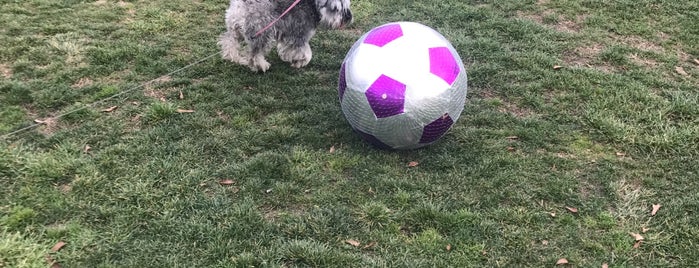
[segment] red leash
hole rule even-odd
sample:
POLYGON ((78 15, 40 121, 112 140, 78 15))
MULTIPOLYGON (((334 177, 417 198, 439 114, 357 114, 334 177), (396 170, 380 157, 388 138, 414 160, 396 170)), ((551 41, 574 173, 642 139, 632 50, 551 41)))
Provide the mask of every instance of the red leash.
POLYGON ((258 36, 270 28, 278 21, 284 16, 294 7, 302 0, 295 0, 281 15, 265 27, 257 32, 254 36, 258 36))

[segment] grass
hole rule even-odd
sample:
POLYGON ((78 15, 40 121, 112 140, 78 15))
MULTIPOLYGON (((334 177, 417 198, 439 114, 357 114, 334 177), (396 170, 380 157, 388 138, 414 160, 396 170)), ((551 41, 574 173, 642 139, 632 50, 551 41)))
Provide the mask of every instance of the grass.
POLYGON ((698 239, 699 175, 699 63, 698 3, 690 1, 436 1, 353 0, 355 23, 345 30, 319 32, 313 40, 314 58, 308 67, 295 71, 272 55, 273 68, 263 76, 215 58, 170 75, 162 76, 214 53, 227 1, 5 1, 0 19, 0 135, 42 120, 43 126, 1 139, 0 149, 0 267, 47 267, 51 259, 66 267, 247 267, 251 266, 380 267, 412 267, 553 266, 562 258, 579 267, 690 267, 699 265, 698 239), (461 118, 441 141, 422 150, 399 152, 375 150, 354 134, 340 113, 336 90, 337 72, 346 51, 362 33, 387 21, 418 21, 439 30, 453 43, 468 66, 469 98, 461 118), (58 251, 50 250, 59 240, 68 243, 58 251), (645 239, 638 245, 631 233, 641 234, 645 239), (662 206, 654 217, 650 208, 656 203, 662 206), (129 89, 129 93, 89 105, 129 89))

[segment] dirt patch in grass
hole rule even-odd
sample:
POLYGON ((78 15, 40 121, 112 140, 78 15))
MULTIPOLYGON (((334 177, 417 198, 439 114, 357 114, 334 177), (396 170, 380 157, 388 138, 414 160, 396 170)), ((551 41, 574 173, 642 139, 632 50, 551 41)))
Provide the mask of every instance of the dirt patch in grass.
POLYGON ((288 207, 283 209, 268 207, 262 207, 261 210, 263 213, 263 217, 266 221, 270 222, 274 222, 278 220, 282 215, 290 215, 295 217, 299 217, 307 213, 307 209, 300 205, 296 205, 298 206, 288 207))
POLYGON ((7 79, 11 78, 13 74, 11 69, 8 65, 4 64, 0 64, 0 73, 3 77, 7 79))
POLYGON ((40 125, 37 129, 39 133, 46 136, 50 136, 54 134, 58 129, 58 119, 57 119, 53 117, 48 117, 50 118, 39 119, 35 120, 35 122, 40 124, 40 125))
POLYGON ((543 12, 534 14, 521 12, 516 13, 518 17, 533 21, 547 28, 553 29, 559 32, 570 33, 579 33, 582 28, 579 24, 585 19, 585 15, 578 15, 574 20, 564 19, 557 15, 551 10, 544 10, 543 12), (555 22, 547 23, 546 20, 547 17, 556 17, 555 22))
POLYGON ((71 88, 78 89, 93 85, 95 83, 90 78, 84 77, 82 78, 81 78, 72 85, 71 84, 71 88))
POLYGON ((122 70, 110 73, 108 76, 96 77, 94 77, 94 81, 95 80, 97 84, 113 85, 117 85, 123 83, 126 77, 127 77, 132 73, 132 69, 126 69, 122 70))
POLYGON ((576 33, 580 32, 582 27, 579 24, 580 21, 584 20, 584 17, 580 16, 575 20, 577 21, 566 20, 562 20, 558 22, 553 25, 556 30, 560 32, 572 33, 576 33))
POLYGON ((596 60, 600 53, 604 50, 604 46, 600 44, 591 44, 593 45, 579 47, 574 49, 573 51, 563 52, 563 60, 567 65, 571 67, 586 68, 592 68, 607 73, 613 73, 615 69, 613 66, 604 64, 594 64, 596 60))
POLYGON ((499 112, 504 113, 510 114, 516 117, 521 118, 530 117, 535 115, 535 112, 530 109, 521 107, 511 101, 504 99, 500 97, 495 93, 494 89, 484 89, 470 93, 475 98, 480 99, 486 102, 496 103, 499 112))
POLYGON ((637 36, 616 36, 613 38, 616 42, 627 45, 639 50, 644 51, 658 53, 664 53, 665 49, 659 45, 648 39, 637 36))
POLYGON ((167 95, 173 91, 173 88, 159 88, 159 85, 171 81, 172 77, 168 76, 164 76, 158 78, 152 82, 145 85, 144 90, 144 95, 148 97, 154 98, 162 101, 166 101, 167 95))
POLYGON ((690 61, 691 56, 687 53, 681 48, 680 49, 679 47, 675 49, 677 58, 682 62, 686 62, 690 61))
POLYGON ((580 195, 583 199, 587 200, 594 197, 599 197, 604 196, 604 187, 598 183, 596 183, 587 179, 583 178, 581 179, 580 180, 579 189, 580 195))
POLYGON ((639 55, 634 53, 634 54, 629 55, 629 60, 633 63, 637 65, 644 66, 642 67, 654 68, 659 66, 659 63, 655 60, 640 56, 639 55))
POLYGON ((65 194, 67 194, 71 192, 72 190, 72 185, 70 184, 60 184, 62 185, 58 185, 57 188, 59 191, 65 194))
POLYGON ((508 113, 516 117, 521 118, 531 117, 535 115, 537 115, 530 109, 521 107, 516 104, 509 102, 507 102, 503 101, 503 105, 499 110, 499 111, 504 113, 508 113))

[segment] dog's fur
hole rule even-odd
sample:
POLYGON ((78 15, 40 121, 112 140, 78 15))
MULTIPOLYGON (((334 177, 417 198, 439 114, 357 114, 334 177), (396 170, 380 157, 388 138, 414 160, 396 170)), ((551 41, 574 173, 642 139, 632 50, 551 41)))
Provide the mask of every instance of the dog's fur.
POLYGON ((223 58, 247 66, 254 71, 266 72, 271 64, 265 59, 265 55, 271 50, 273 42, 277 41, 277 49, 279 56, 282 60, 290 63, 292 67, 300 68, 307 65, 311 61, 312 53, 309 42, 319 24, 325 25, 331 28, 338 28, 351 22, 350 0, 302 0, 270 28, 258 35, 255 34, 276 19, 292 4, 295 0, 231 0, 225 16, 225 20, 227 31, 222 34, 218 42, 222 49, 223 58))

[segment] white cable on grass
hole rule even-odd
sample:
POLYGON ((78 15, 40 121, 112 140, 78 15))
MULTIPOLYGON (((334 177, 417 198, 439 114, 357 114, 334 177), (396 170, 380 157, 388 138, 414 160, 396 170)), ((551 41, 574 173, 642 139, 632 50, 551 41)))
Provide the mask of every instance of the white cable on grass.
MULTIPOLYGON (((66 116, 83 110, 92 107, 96 105, 115 98, 146 86, 165 77, 171 76, 184 70, 190 68, 203 62, 219 54, 221 52, 217 52, 171 72, 160 76, 161 77, 156 78, 124 91, 115 94, 106 98, 90 103, 83 107, 72 110, 55 116, 50 118, 59 119, 66 116)), ((17 134, 37 127, 44 123, 36 123, 36 122, 31 125, 11 132, 0 136, 2 139, 6 139, 17 134)))

